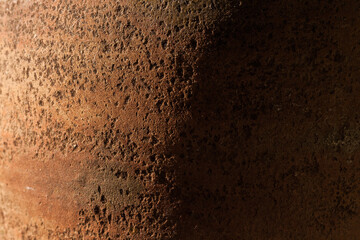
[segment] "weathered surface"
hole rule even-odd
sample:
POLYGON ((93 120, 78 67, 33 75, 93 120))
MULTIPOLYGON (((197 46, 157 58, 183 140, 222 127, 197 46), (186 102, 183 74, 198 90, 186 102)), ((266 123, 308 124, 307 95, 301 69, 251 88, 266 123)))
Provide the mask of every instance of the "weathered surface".
POLYGON ((360 138, 358 113, 360 84, 358 66, 360 33, 357 28, 360 20, 357 1, 322 3, 296 1, 288 2, 275 1, 270 5, 264 1, 169 1, 165 0, 47 1, 0 1, 0 239, 225 239, 356 239, 360 238, 359 198, 359 154, 360 138))

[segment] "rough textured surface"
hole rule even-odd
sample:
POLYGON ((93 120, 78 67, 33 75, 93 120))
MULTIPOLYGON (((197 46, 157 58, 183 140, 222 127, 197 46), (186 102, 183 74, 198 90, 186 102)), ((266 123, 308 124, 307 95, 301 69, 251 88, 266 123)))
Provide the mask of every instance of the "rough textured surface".
POLYGON ((358 12, 360 5, 357 1, 274 1, 270 4, 265 1, 189 1, 145 0, 67 1, 26 0, 20 1, 0 1, 0 239, 303 239, 360 239, 359 201, 360 197, 359 159, 360 155, 359 96, 360 18, 358 12))

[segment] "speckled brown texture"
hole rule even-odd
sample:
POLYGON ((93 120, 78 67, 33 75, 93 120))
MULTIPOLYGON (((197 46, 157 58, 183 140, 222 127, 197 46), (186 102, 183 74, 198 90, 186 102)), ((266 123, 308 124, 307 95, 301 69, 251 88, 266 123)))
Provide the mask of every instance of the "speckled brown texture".
POLYGON ((360 5, 357 1, 260 1, 204 0, 194 1, 142 0, 70 1, 25 0, 21 1, 0 1, 0 239, 245 239, 318 239, 355 240, 360 238, 359 200, 360 196, 360 130, 359 126, 360 88, 359 73, 360 5))

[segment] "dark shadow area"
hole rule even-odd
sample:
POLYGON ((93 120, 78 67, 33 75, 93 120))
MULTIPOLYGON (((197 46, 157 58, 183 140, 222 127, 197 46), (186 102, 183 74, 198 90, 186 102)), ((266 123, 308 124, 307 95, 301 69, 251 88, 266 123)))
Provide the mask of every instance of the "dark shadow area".
MULTIPOLYGON (((359 181, 355 177, 358 173, 358 162, 347 160, 356 157, 358 151, 350 139, 354 136, 356 117, 350 110, 355 101, 349 101, 357 94, 348 89, 359 86, 355 82, 356 77, 347 75, 353 65, 350 60, 357 57, 339 41, 348 30, 343 29, 345 19, 353 13, 351 9, 355 4, 303 2, 299 1, 290 3, 277 1, 270 4, 258 1, 245 4, 241 11, 229 22, 221 24, 209 41, 213 43, 203 51, 196 70, 195 92, 190 105, 192 119, 186 123, 181 134, 181 140, 172 151, 176 153, 177 165, 174 198, 180 201, 179 218, 180 239, 355 239, 360 234, 358 229, 359 217, 358 213, 359 181)), ((354 40, 351 44, 359 44, 354 40)))

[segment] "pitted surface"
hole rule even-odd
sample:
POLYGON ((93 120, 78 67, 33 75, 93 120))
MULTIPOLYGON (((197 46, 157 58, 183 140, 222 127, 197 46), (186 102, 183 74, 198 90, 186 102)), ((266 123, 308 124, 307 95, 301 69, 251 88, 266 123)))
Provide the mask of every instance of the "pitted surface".
POLYGON ((179 200, 170 196, 174 188, 175 156, 167 151, 167 146, 179 139, 177 126, 187 118, 189 112, 187 108, 195 80, 194 71, 198 49, 207 44, 204 38, 214 30, 214 22, 231 17, 233 2, 223 2, 199 1, 195 3, 162 1, 9 1, 1 3, 1 124, 1 207, 2 219, 1 234, 7 238, 27 238, 47 236, 51 238, 73 238, 86 237, 134 239, 154 239, 171 238, 177 235, 177 215, 179 200))
POLYGON ((297 239, 359 239, 359 163, 358 94, 359 88, 357 63, 359 58, 358 3, 354 1, 323 3, 296 1, 276 1, 269 5, 266 1, 170 1, 164 0, 138 1, 61 1, 0 1, 0 238, 9 239, 297 239))

